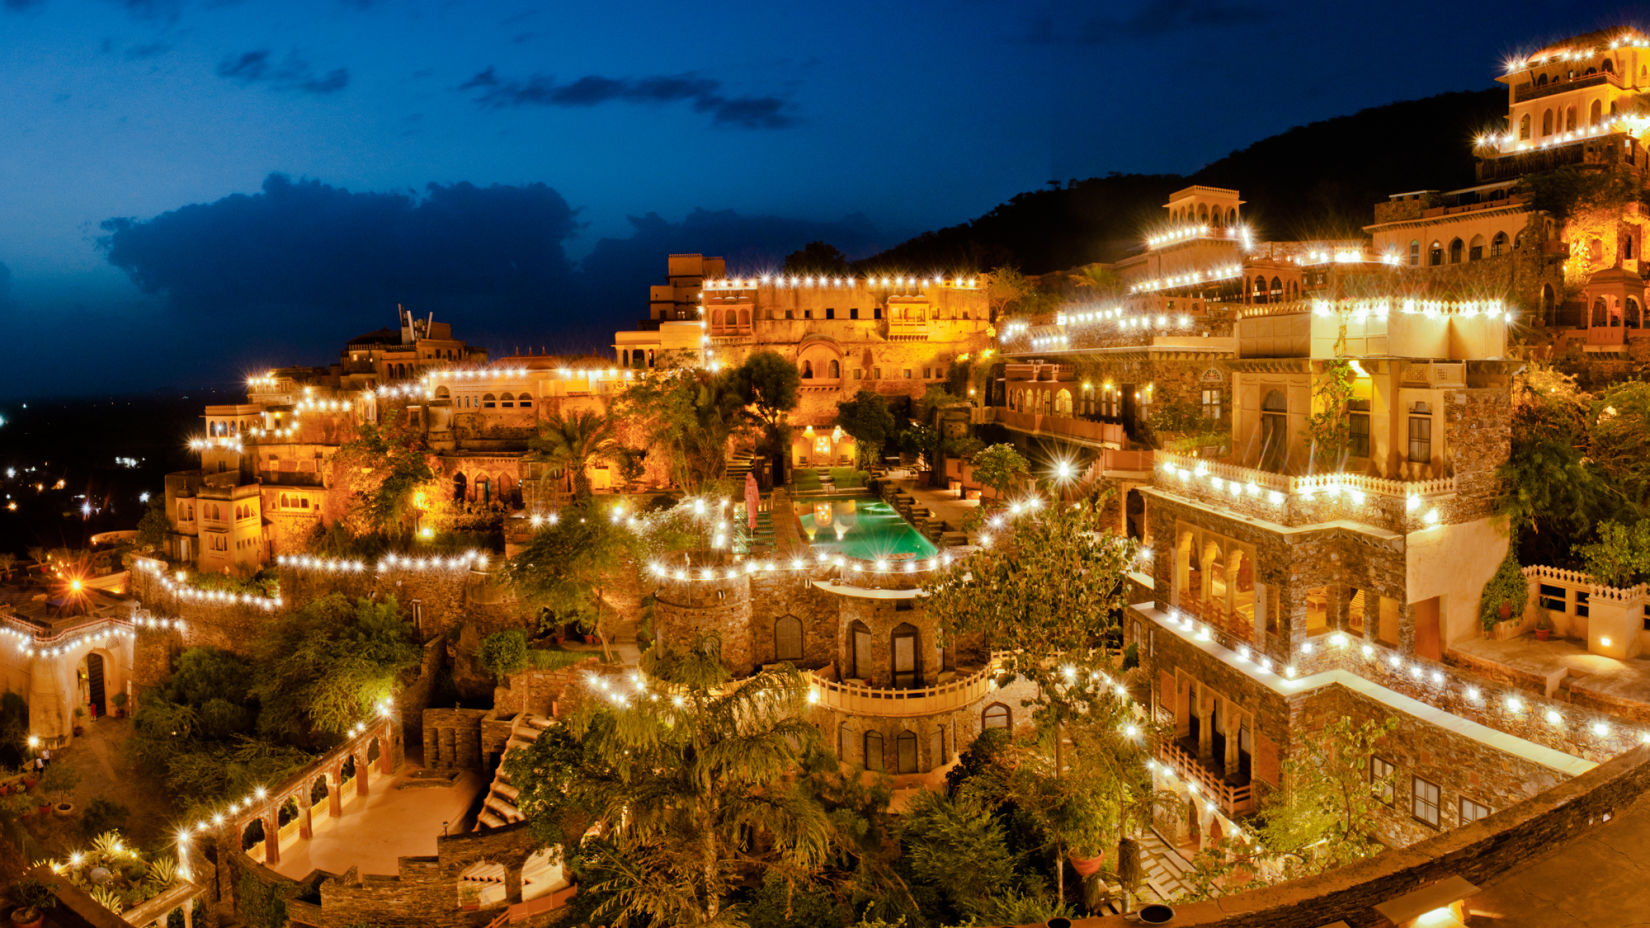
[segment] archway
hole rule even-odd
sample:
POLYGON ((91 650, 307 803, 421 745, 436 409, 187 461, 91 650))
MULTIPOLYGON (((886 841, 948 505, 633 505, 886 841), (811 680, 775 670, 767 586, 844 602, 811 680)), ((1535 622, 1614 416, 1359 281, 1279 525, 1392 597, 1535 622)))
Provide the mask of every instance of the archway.
POLYGON ((902 623, 893 630, 890 637, 891 655, 891 668, 893 684, 896 688, 913 688, 921 685, 921 672, 917 653, 920 637, 917 628, 909 623, 902 623))
POLYGON ((1144 496, 1137 487, 1129 490, 1126 496, 1125 507, 1125 529, 1127 537, 1139 541, 1144 541, 1146 534, 1146 513, 1144 496))
POLYGON ((797 663, 803 659, 803 630, 801 621, 793 615, 785 615, 776 619, 774 625, 775 661, 797 663))
POLYGON ((1273 472, 1282 472, 1287 453, 1287 407, 1285 395, 1281 390, 1270 390, 1264 398, 1261 411, 1261 469, 1273 472))
POLYGON ((856 620, 850 626, 848 632, 848 664, 851 679, 869 680, 872 674, 872 647, 870 630, 864 623, 856 620))
POLYGON ((82 685, 82 695, 90 713, 95 717, 106 715, 107 711, 106 692, 106 663, 101 653, 94 651, 87 654, 79 669, 82 685))
POLYGON ((467 476, 462 472, 457 472, 453 478, 453 494, 452 499, 456 502, 461 502, 466 499, 468 490, 467 483, 467 476))

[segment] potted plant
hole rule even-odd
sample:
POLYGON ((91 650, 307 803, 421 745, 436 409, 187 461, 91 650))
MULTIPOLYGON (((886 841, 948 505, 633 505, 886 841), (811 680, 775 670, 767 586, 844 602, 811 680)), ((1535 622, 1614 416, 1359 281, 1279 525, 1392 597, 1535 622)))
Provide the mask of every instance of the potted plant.
POLYGON ((1510 551, 1485 586, 1481 594, 1480 613, 1481 626, 1487 632, 1491 632, 1500 623, 1511 620, 1522 614, 1528 599, 1528 584, 1514 555, 1510 551))
POLYGON ((120 718, 124 718, 124 708, 127 703, 128 699, 127 693, 123 691, 118 691, 110 698, 115 708, 114 713, 115 717, 120 718))
POLYGON ((67 795, 80 782, 80 776, 75 769, 61 762, 57 762, 48 767, 41 779, 41 788, 43 793, 54 798, 43 801, 40 807, 41 816, 49 815, 56 805, 60 815, 67 815, 73 812, 74 806, 67 801, 67 795))
POLYGON ((1537 640, 1542 641, 1548 640, 1554 628, 1553 624, 1549 615, 1543 610, 1535 625, 1535 633, 1537 640))
POLYGON ((1074 837, 1068 849, 1068 860, 1076 873, 1081 877, 1086 879, 1099 871, 1104 860, 1104 848, 1097 836, 1074 837))
POLYGON ((57 897, 47 885, 36 879, 28 878, 15 883, 6 895, 13 906, 9 919, 14 928, 40 928, 44 921, 44 913, 57 905, 57 897))
POLYGON ((85 707, 76 707, 74 715, 75 719, 72 728, 72 732, 74 736, 81 736, 84 732, 84 727, 82 721, 85 717, 86 713, 85 707))

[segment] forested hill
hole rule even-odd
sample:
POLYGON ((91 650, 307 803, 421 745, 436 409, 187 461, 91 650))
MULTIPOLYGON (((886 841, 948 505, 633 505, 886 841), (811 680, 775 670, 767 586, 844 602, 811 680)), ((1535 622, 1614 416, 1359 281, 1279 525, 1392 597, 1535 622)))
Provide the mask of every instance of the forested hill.
POLYGON ((1245 217, 1262 238, 1301 239, 1352 236, 1371 221, 1372 205, 1393 193, 1419 189, 1446 189, 1473 184, 1472 138, 1477 132, 1504 124, 1505 90, 1450 93, 1386 105, 1288 130, 1236 151, 1188 176, 1115 174, 1020 194, 973 221, 924 234, 856 264, 863 268, 994 267, 1011 264, 1030 274, 1116 259, 1140 240, 1142 227, 1162 223, 1167 194, 1190 183, 1237 188, 1246 202, 1245 217))

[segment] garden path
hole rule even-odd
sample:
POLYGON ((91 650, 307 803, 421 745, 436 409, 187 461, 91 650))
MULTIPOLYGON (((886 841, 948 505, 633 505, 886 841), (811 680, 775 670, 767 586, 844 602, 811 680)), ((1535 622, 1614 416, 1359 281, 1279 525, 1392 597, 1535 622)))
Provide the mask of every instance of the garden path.
POLYGON ((450 832, 460 830, 474 799, 486 786, 477 771, 466 771, 449 787, 422 786, 401 788, 419 768, 407 763, 389 779, 373 778, 365 807, 350 803, 339 821, 324 818, 316 822, 314 837, 307 841, 300 839, 283 848, 275 871, 298 880, 317 869, 340 873, 355 865, 362 874, 396 875, 398 857, 434 854, 445 823, 450 832))
POLYGON ((53 764, 65 764, 77 772, 81 779, 66 798, 76 809, 70 816, 44 819, 32 814, 26 821, 28 831, 50 854, 66 854, 90 840, 82 833, 83 814, 92 800, 103 797, 125 807, 130 815, 121 830, 134 843, 145 846, 166 842, 181 811, 173 798, 145 777, 137 777, 124 755, 124 748, 133 731, 131 719, 107 718, 86 721, 84 731, 65 748, 53 751, 53 764))

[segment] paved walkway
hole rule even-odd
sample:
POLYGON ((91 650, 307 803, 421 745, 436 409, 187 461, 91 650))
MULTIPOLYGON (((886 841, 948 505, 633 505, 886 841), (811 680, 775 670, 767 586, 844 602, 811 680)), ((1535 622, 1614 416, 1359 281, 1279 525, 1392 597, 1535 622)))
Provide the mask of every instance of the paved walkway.
POLYGON ((445 822, 456 828, 476 797, 486 786, 478 772, 465 771, 453 786, 398 788, 418 768, 407 763, 390 779, 374 778, 365 807, 355 803, 345 806, 341 820, 324 819, 316 824, 314 839, 307 841, 300 839, 283 848, 276 872, 298 880, 317 868, 338 874, 355 865, 362 874, 396 875, 399 856, 434 855, 445 822))
POLYGON ((1469 928, 1580 928, 1584 926, 1610 926, 1614 928, 1645 928, 1650 925, 1650 910, 1646 906, 1646 886, 1650 884, 1650 861, 1644 850, 1650 847, 1650 797, 1642 797, 1608 823, 1593 827, 1584 835, 1556 846, 1552 852, 1504 875, 1465 901, 1469 928))
MULTIPOLYGON (((46 852, 63 855, 86 844, 82 816, 92 799, 105 798, 125 807, 129 814, 121 829, 132 842, 142 845, 158 844, 172 834, 181 812, 167 790, 156 790, 152 782, 135 777, 123 751, 132 731, 131 719, 105 718, 84 723, 84 734, 73 739, 66 748, 53 751, 53 764, 67 766, 80 775, 78 785, 65 797, 45 797, 55 801, 65 798, 76 807, 70 818, 53 817, 44 820, 32 815, 24 820, 25 826, 46 852)), ((37 787, 32 796, 43 796, 37 787)))
POLYGON ((1153 830, 1148 830, 1140 840, 1142 856, 1148 890, 1144 895, 1154 895, 1153 901, 1171 902, 1181 898, 1192 892, 1192 887, 1185 877, 1190 868, 1189 863, 1153 830))

